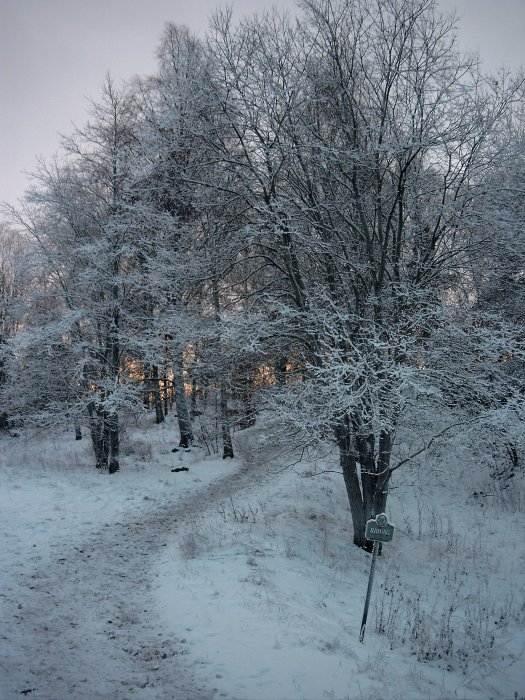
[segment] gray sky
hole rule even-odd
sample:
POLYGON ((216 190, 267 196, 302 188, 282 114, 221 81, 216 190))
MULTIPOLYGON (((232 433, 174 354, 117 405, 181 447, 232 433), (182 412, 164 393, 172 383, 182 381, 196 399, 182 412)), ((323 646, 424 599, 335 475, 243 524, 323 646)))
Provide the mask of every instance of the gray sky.
MULTIPOLYGON (((59 133, 70 133, 73 121, 81 126, 86 116, 87 98, 96 98, 107 71, 116 79, 127 79, 136 74, 146 74, 155 71, 155 50, 166 20, 185 24, 198 33, 205 31, 208 17, 219 2, 215 0, 0 0, 0 199, 14 204, 22 194, 28 182, 22 171, 32 171, 37 156, 49 157, 58 149, 59 133)), ((502 64, 515 69, 525 64, 525 0, 438 0, 446 11, 456 8, 460 18, 459 29, 463 47, 478 50, 487 67, 494 71, 502 64)), ((250 14, 272 5, 294 10, 295 0, 234 0, 237 14, 250 14)))

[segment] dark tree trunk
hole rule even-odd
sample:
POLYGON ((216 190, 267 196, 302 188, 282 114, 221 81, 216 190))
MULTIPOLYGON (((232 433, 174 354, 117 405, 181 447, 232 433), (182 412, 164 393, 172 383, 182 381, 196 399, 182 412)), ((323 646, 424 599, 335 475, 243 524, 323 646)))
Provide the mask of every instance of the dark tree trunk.
POLYGON ((350 506, 354 531, 354 544, 371 552, 374 544, 365 538, 366 521, 385 511, 388 492, 388 485, 391 473, 389 468, 392 445, 392 434, 384 429, 380 434, 378 455, 375 454, 375 437, 371 434, 365 437, 356 437, 355 432, 349 417, 345 416, 336 427, 335 431, 340 453, 340 461, 350 506), (357 466, 358 459, 360 467, 360 475, 357 466))
POLYGON ((253 426, 256 421, 256 412, 253 403, 253 384, 252 377, 253 371, 250 363, 244 363, 239 369, 236 382, 237 386, 237 395, 241 404, 240 416, 238 424, 240 430, 246 429, 253 426))
POLYGON ((348 417, 344 416, 335 428, 335 433, 339 449, 341 465, 350 508, 354 532, 354 536, 353 541, 356 546, 368 549, 365 533, 366 522, 363 499, 359 479, 357 468, 356 454, 352 444, 352 431, 348 417))
POLYGON ((75 423, 75 440, 77 441, 82 440, 82 432, 81 427, 79 423, 75 423))
POLYGON ((95 457, 96 469, 106 469, 108 466, 107 430, 105 424, 104 413, 91 402, 88 406, 88 410, 90 426, 90 434, 95 457))
POLYGON ((119 470, 119 422, 117 413, 112 413, 106 417, 108 453, 108 470, 111 475, 119 470))
POLYGON ((162 402, 160 382, 158 366, 154 365, 151 370, 151 377, 152 379, 154 400, 155 406, 156 424, 164 423, 164 414, 162 402))
POLYGON ((143 377, 144 391, 143 396, 144 408, 149 412, 151 405, 151 398, 150 381, 151 371, 148 365, 145 365, 144 368, 143 377))
POLYGON ((197 407, 197 383, 195 379, 192 379, 191 386, 191 416, 195 418, 198 414, 197 407))
POLYGON ((377 462, 377 473, 375 483, 375 515, 385 512, 388 494, 388 488, 391 475, 390 466, 390 461, 393 443, 393 437, 391 431, 383 430, 380 435, 379 446, 379 452, 377 462))
MULTIPOLYGON (((119 417, 117 411, 112 411, 107 417, 106 421, 108 432, 108 469, 111 474, 119 471, 119 417)), ((115 384, 119 383, 120 340, 119 337, 119 314, 117 306, 113 313, 113 322, 110 333, 110 375, 115 384)), ((113 291, 113 296, 116 303, 119 295, 118 286, 114 284, 113 291)), ((114 268, 116 274, 118 274, 118 262, 116 262, 114 268)))
POLYGON ((223 459, 234 457, 231 434, 228 416, 227 395, 226 387, 225 387, 224 382, 221 382, 220 393, 220 410, 221 428, 223 447, 223 459))
POLYGON ((171 395, 168 380, 166 373, 163 373, 162 379, 163 385, 162 399, 162 403, 164 418, 168 417, 169 410, 171 406, 171 395))
POLYGON ((375 440, 374 435, 369 435, 365 437, 357 437, 355 441, 357 446, 358 456, 360 467, 361 486, 363 497, 363 505, 365 517, 365 522, 376 515, 375 508, 375 470, 375 440))
POLYGON ((287 357, 283 356, 279 356, 275 361, 274 368, 276 380, 277 385, 281 388, 285 386, 286 384, 287 357))
POLYGON ((190 447, 194 439, 184 388, 182 355, 179 353, 178 361, 174 369, 174 389, 180 437, 179 447, 186 448, 190 447))

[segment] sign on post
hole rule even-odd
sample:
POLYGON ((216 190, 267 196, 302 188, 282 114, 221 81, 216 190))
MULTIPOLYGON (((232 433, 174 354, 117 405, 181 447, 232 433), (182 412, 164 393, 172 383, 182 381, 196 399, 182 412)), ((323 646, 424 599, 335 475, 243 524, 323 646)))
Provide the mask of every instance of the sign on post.
POLYGON ((393 539, 394 526, 388 522, 387 516, 383 513, 378 515, 375 519, 368 519, 365 530, 365 535, 366 539, 371 541, 388 542, 393 539))
POLYGON ((366 525, 365 532, 366 539, 374 542, 373 547, 373 551, 365 604, 359 638, 359 642, 363 642, 366 626, 369 605, 376 560, 379 543, 391 541, 393 537, 394 527, 389 521, 385 513, 381 513, 375 518, 368 520, 366 525))

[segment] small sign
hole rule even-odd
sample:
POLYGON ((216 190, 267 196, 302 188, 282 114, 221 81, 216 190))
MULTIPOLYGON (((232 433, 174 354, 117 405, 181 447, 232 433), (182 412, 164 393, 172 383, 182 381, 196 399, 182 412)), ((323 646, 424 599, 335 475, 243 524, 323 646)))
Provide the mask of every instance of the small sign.
POLYGON ((388 522, 387 516, 383 513, 381 513, 374 519, 368 520, 366 525, 365 534, 366 539, 370 541, 389 542, 393 539, 394 526, 388 522))
POLYGON ((363 643, 365 632, 369 605, 372 587, 376 559, 380 546, 378 543, 391 541, 393 537, 394 526, 388 522, 388 519, 385 513, 381 513, 374 519, 368 519, 365 530, 365 535, 367 539, 374 542, 367 590, 359 638, 359 642, 363 643))

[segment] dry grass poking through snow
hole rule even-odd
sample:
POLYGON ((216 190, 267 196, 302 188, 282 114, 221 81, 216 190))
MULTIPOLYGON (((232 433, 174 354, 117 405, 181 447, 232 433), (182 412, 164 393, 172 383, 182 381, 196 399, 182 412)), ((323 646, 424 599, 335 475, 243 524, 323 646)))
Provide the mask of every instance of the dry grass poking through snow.
MULTIPOLYGON (((278 473, 274 462, 269 465, 275 472, 265 483, 221 501, 185 525, 158 572, 162 582, 158 604, 174 622, 184 620, 194 656, 207 676, 215 677, 214 688, 226 697, 297 698, 474 698, 524 696, 525 686, 521 674, 525 641, 525 558, 520 528, 515 527, 520 514, 495 508, 470 498, 468 479, 454 493, 432 473, 411 474, 411 483, 394 484, 388 510, 397 527, 393 543, 384 546, 377 568, 365 645, 357 643, 371 556, 353 547, 351 522, 341 477, 336 474, 310 476, 314 470, 306 463, 278 473), (185 565, 179 570, 173 563, 181 558, 185 565)), ((268 463, 253 445, 248 452, 254 474, 268 469, 268 463)))

